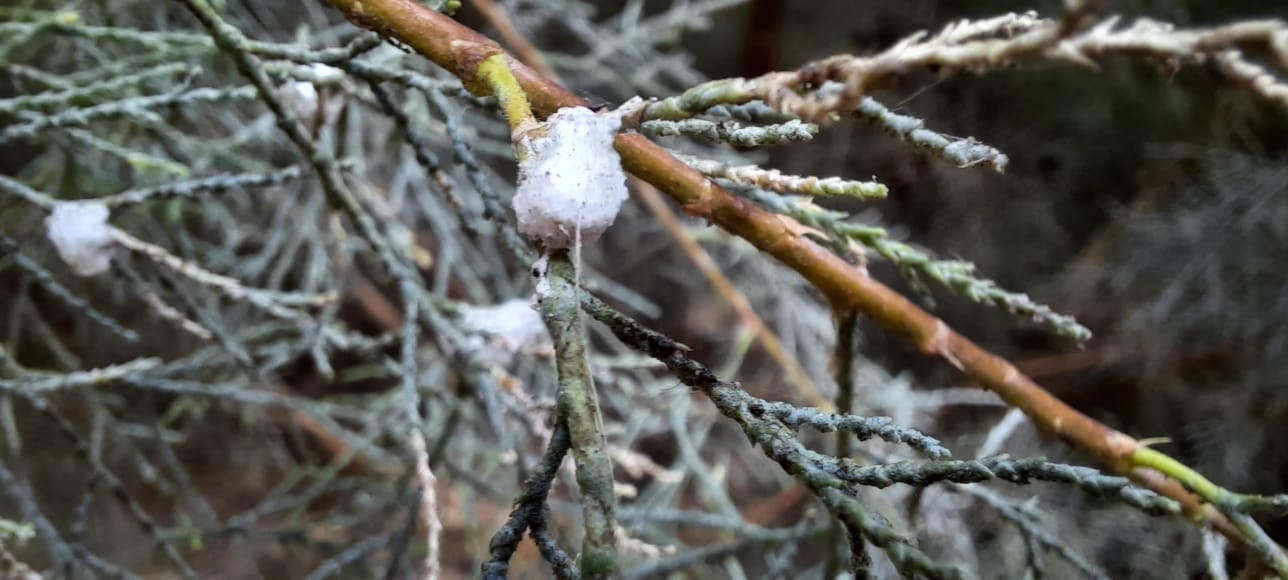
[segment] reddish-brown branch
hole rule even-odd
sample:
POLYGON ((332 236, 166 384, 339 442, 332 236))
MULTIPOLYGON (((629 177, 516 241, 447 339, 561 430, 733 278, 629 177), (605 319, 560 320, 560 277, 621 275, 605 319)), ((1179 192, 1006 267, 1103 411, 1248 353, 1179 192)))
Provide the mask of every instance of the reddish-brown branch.
POLYGON ((636 179, 633 189, 655 217, 677 242, 695 266, 701 271, 724 301, 730 306, 746 328, 751 331, 764 349, 783 369, 788 379, 809 404, 828 411, 834 410, 833 404, 822 396, 794 357, 788 353, 776 335, 762 320, 746 297, 721 271, 706 251, 685 231, 680 221, 667 205, 654 187, 636 179))
MULTIPOLYGON (((860 311, 887 329, 903 334, 927 354, 942 358, 979 384, 1026 413, 1036 425, 1160 494, 1178 500, 1192 518, 1203 519, 1239 543, 1243 538, 1224 517, 1176 482, 1152 471, 1133 468, 1129 458, 1141 443, 1094 420, 1057 399, 1007 361, 984 350, 902 296, 794 230, 776 214, 768 212, 718 186, 640 134, 622 134, 615 143, 627 170, 674 198, 688 213, 708 220, 745 239, 803 275, 827 297, 838 311, 860 311)), ((475 78, 480 57, 500 50, 496 43, 447 17, 409 0, 329 0, 356 24, 396 38, 461 78, 468 87, 477 88, 475 78)), ((534 110, 545 116, 564 106, 585 105, 584 101, 511 58, 510 66, 528 96, 534 110)))

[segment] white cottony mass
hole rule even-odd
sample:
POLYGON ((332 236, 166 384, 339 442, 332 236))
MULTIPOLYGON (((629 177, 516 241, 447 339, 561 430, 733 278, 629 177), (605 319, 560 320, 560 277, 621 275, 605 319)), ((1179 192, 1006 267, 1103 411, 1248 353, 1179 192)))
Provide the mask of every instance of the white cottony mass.
POLYGON ((509 300, 492 306, 466 306, 461 309, 461 322, 464 329, 489 335, 487 340, 477 336, 471 337, 479 355, 486 360, 498 364, 508 364, 515 354, 548 345, 550 340, 542 318, 531 298, 509 300))
POLYGON ((600 115, 584 107, 565 107, 549 117, 545 124, 546 136, 523 140, 519 146, 524 149, 517 191, 513 203, 520 232, 543 242, 548 249, 564 249, 573 247, 579 239, 583 243, 595 241, 612 224, 628 194, 620 157, 613 147, 613 140, 621 125, 620 115, 611 113, 600 115))
POLYGON ((109 210, 105 204, 95 201, 58 202, 46 220, 47 235, 62 258, 77 275, 93 276, 109 269, 111 247, 114 242, 112 227, 108 224, 109 210))

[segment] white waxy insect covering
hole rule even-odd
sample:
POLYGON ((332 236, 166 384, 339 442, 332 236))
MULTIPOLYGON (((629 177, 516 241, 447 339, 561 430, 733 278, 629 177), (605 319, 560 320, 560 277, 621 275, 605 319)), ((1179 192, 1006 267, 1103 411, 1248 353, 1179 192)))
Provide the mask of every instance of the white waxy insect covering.
POLYGON ((104 272, 110 267, 111 249, 114 242, 112 227, 108 224, 109 210, 104 203, 93 201, 58 202, 46 220, 47 235, 61 257, 78 276, 91 276, 104 272))
POLYGON ((467 306, 461 310, 461 322, 463 327, 474 332, 486 333, 489 337, 486 341, 480 337, 473 337, 478 352, 486 361, 507 365, 516 353, 539 349, 550 341, 545 325, 531 298, 511 300, 491 306, 467 306))
POLYGON ((622 125, 619 114, 600 115, 584 107, 566 107, 551 115, 546 122, 547 135, 524 140, 519 144, 526 154, 520 164, 519 184, 513 202, 520 232, 530 237, 539 239, 550 249, 572 248, 577 242, 586 243, 595 241, 614 221, 628 195, 620 157, 613 147, 613 139, 622 125))

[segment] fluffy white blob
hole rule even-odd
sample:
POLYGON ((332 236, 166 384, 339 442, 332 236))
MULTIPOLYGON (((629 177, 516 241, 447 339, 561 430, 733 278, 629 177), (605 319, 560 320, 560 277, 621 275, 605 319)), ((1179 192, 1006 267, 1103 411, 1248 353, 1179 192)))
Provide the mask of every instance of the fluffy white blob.
POLYGON ((92 276, 106 271, 110 267, 111 247, 114 242, 111 227, 108 223, 109 209, 105 204, 95 201, 58 202, 46 220, 47 235, 62 258, 77 275, 92 276))
POLYGON ((461 322, 464 329, 489 335, 486 339, 477 336, 472 338, 483 359, 496 364, 508 364, 516 353, 543 349, 548 346, 550 340, 544 323, 531 298, 510 300, 493 306, 465 306, 461 312, 461 322))
POLYGON ((292 81, 279 86, 279 97, 283 102, 297 117, 307 119, 315 115, 318 109, 319 97, 316 87, 312 82, 302 81, 292 81))
POLYGON ((551 249, 571 248, 576 242, 578 229, 582 243, 595 241, 612 224, 628 194, 620 157, 613 147, 613 140, 622 123, 619 114, 598 115, 585 107, 566 107, 551 115, 546 122, 547 136, 524 140, 520 146, 526 149, 526 158, 521 162, 519 183, 513 203, 520 231, 527 236, 539 239, 551 249))
POLYGON ((311 126, 321 123, 330 124, 339 113, 340 107, 336 105, 337 100, 342 100, 343 96, 335 91, 325 91, 324 87, 336 84, 342 80, 345 74, 341 69, 320 63, 314 63, 310 65, 296 67, 295 72, 296 79, 282 84, 277 89, 278 95, 285 106, 297 117, 311 126))

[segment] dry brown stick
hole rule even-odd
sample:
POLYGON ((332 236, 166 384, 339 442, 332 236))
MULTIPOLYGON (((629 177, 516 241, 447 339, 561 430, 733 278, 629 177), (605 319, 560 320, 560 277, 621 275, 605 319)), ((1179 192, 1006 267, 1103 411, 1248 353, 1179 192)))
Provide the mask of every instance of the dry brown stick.
POLYGON ((1111 346, 1064 353, 1037 356, 1017 360, 1015 365, 1027 375, 1033 378, 1051 377, 1111 364, 1123 359, 1128 354, 1115 347, 1111 346))
MULTIPOLYGON (((622 134, 615 143, 627 170, 675 198, 692 215, 702 217, 741 237, 796 270, 826 295, 838 311, 859 311, 916 343, 925 354, 940 357, 975 381, 1026 413, 1036 425, 1160 494, 1178 500, 1192 518, 1202 520, 1241 544, 1248 541, 1226 518, 1180 484, 1157 471, 1134 467, 1132 456, 1144 447, 1135 439, 1102 424, 1061 402, 1002 358, 985 351, 912 302, 810 240, 780 216, 761 209, 713 183, 640 134, 622 134)), ((481 95, 491 91, 476 80, 477 67, 484 58, 501 50, 494 42, 447 17, 409 0, 328 0, 357 25, 395 37, 455 75, 481 95)), ((535 110, 545 115, 565 106, 584 105, 584 101, 512 59, 510 65, 535 110)))

